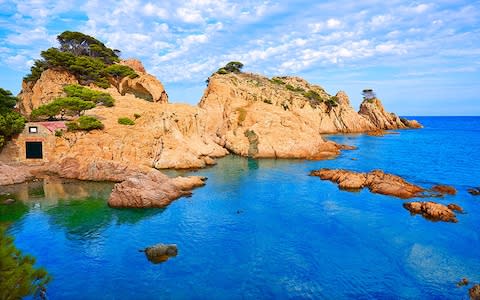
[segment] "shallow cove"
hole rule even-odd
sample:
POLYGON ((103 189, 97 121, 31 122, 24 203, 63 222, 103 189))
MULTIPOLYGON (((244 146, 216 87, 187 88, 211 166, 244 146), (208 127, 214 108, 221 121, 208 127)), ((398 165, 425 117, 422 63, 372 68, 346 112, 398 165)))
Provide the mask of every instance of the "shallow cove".
POLYGON ((455 299, 467 297, 467 287, 457 288, 455 283, 465 276, 472 282, 480 282, 480 199, 467 193, 467 188, 480 185, 480 118, 416 118, 427 127, 421 130, 402 130, 398 134, 373 137, 364 135, 330 136, 331 140, 356 146, 359 150, 345 151, 337 159, 324 161, 282 160, 254 160, 233 156, 220 159, 217 166, 192 172, 167 172, 173 174, 192 174, 209 177, 206 186, 195 190, 191 198, 181 198, 163 210, 110 209, 105 202, 113 184, 80 182, 53 185, 40 183, 16 186, 13 192, 22 200, 13 205, 0 205, 0 221, 12 223, 9 233, 15 236, 16 246, 37 258, 37 263, 45 267, 55 279, 48 285, 49 299, 81 299, 234 298, 386 298, 455 299), (355 193, 339 190, 335 184, 307 176, 311 170, 324 167, 369 171, 376 168, 399 175, 416 184, 427 187, 437 183, 450 184, 458 189, 458 195, 433 200, 443 203, 453 202, 462 206, 467 213, 458 215, 459 224, 434 223, 417 216, 411 216, 402 206, 403 200, 369 193, 367 189, 355 193), (178 245, 178 255, 160 264, 151 264, 139 250, 158 243, 173 243, 178 245))

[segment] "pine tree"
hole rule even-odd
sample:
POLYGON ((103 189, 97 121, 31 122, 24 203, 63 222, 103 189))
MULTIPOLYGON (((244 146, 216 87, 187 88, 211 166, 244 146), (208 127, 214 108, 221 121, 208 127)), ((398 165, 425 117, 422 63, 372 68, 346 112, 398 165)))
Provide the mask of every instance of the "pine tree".
POLYGON ((13 238, 7 235, 4 228, 0 226, 0 299, 4 300, 13 299, 19 299, 31 295, 37 296, 41 298, 45 298, 45 287, 51 279, 51 276, 42 268, 34 268, 35 260, 32 256, 22 254, 21 251, 16 248, 13 242, 13 238))

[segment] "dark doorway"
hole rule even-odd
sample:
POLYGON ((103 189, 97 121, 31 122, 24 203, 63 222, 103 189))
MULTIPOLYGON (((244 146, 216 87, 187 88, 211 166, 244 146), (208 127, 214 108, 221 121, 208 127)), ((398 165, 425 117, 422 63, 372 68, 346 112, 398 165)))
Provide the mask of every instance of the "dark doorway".
POLYGON ((43 155, 42 142, 26 142, 26 158, 29 159, 42 159, 43 157, 43 155))

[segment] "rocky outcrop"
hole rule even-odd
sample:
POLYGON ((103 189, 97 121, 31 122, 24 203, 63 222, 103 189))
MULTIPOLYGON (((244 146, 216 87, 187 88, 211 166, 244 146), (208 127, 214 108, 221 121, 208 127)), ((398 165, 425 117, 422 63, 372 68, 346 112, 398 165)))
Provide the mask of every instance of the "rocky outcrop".
POLYGON ((411 128, 422 128, 422 125, 418 121, 414 120, 407 120, 407 119, 398 117, 396 114, 387 112, 378 98, 371 99, 366 99, 361 103, 360 107, 359 114, 369 120, 377 129, 384 130, 396 129, 411 128))
POLYGON ((380 170, 375 170, 368 173, 355 172, 341 169, 321 169, 310 172, 310 176, 319 176, 323 180, 328 180, 337 183, 340 189, 351 190, 358 190, 367 187, 371 192, 381 194, 393 196, 405 199, 419 196, 424 190, 423 188, 407 182, 401 177, 394 175, 385 173, 380 170))
POLYGON ((469 295, 471 300, 480 300, 480 284, 477 284, 473 286, 473 287, 469 289, 469 295))
POLYGON ((333 98, 320 87, 311 85, 302 79, 295 77, 284 77, 273 80, 258 75, 248 74, 233 74, 215 75, 209 78, 209 83, 200 103, 200 107, 206 110, 206 128, 213 139, 233 153, 245 156, 261 157, 321 159, 339 154, 340 147, 334 143, 326 141, 321 137, 321 133, 334 132, 357 132, 369 130, 374 128, 371 123, 358 115, 349 105, 348 97, 343 93, 339 93, 335 101, 336 107, 330 107, 327 103, 333 98))
POLYGON ((156 170, 153 170, 148 173, 140 173, 130 177, 124 181, 115 185, 108 201, 109 206, 114 207, 147 208, 153 207, 160 208, 166 206, 179 197, 191 195, 191 190, 196 187, 203 186, 205 178, 196 176, 188 177, 180 177, 172 179, 156 170))
POLYGON ((135 59, 129 58, 131 59, 122 60, 121 59, 120 64, 123 65, 127 66, 131 68, 136 72, 139 73, 147 73, 141 61, 137 59, 135 59))
POLYGON ((67 157, 63 158, 57 163, 49 165, 46 171, 50 173, 54 173, 60 177, 64 178, 73 179, 95 181, 105 181, 120 182, 125 180, 130 177, 140 173, 147 173, 152 169, 145 166, 139 165, 137 166, 116 161, 99 159, 90 156, 86 152, 87 156, 67 157))
POLYGON ((445 185, 436 185, 432 187, 432 191, 439 193, 443 195, 445 194, 452 195, 456 195, 457 191, 454 187, 445 185))
POLYGON ((454 223, 458 222, 455 214, 452 209, 445 205, 433 202, 409 202, 402 205, 413 214, 421 214, 425 218, 434 221, 454 222, 454 223))
POLYGON ((6 164, 0 163, 0 186, 13 184, 22 183, 31 179, 34 177, 29 168, 24 166, 11 166, 6 164))
POLYGON ((35 82, 22 82, 22 90, 18 96, 20 100, 18 107, 20 111, 23 115, 30 115, 31 111, 44 104, 50 103, 53 99, 62 95, 64 86, 70 84, 77 84, 78 81, 75 76, 66 71, 47 69, 41 75, 39 79, 35 82))
POLYGON ((118 91, 123 95, 127 94, 131 94, 138 98, 153 102, 168 103, 168 96, 163 86, 158 79, 154 76, 149 74, 143 73, 138 72, 138 77, 134 78, 126 77, 121 80, 118 87, 118 91))

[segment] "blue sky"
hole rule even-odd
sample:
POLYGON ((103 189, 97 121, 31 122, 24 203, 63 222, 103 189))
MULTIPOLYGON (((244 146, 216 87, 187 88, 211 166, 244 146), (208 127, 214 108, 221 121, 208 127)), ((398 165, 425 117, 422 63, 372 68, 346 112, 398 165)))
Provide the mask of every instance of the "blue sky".
POLYGON ((232 60, 239 60, 245 64, 245 70, 270 76, 279 75, 297 75, 322 86, 330 93, 345 89, 356 109, 361 101, 361 90, 366 87, 374 88, 388 110, 404 115, 480 115, 480 1, 440 0, 431 2, 386 0, 338 1, 249 1, 216 0, 166 1, 115 0, 65 1, 31 0, 13 1, 0 0, 0 86, 18 93, 21 88, 21 78, 28 73, 33 60, 39 58, 40 51, 56 45, 56 35, 66 30, 80 31, 100 39, 110 47, 122 50, 122 58, 136 57, 142 60, 147 70, 163 82, 172 102, 197 103, 203 93, 206 78, 219 67, 232 60))

